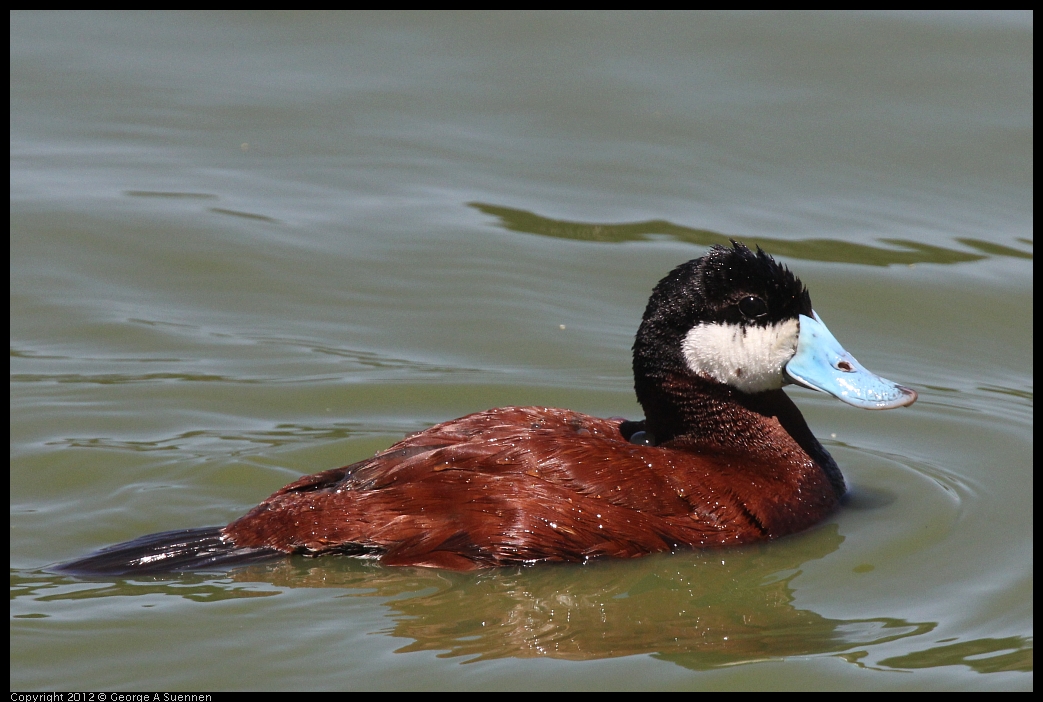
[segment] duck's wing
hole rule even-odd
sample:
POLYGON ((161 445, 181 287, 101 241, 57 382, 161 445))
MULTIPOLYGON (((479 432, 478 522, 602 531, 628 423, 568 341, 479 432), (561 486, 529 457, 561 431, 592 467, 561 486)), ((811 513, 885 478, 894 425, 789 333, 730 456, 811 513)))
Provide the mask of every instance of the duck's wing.
POLYGON ((705 467, 698 457, 672 456, 666 450, 626 443, 616 422, 564 410, 511 407, 476 414, 442 424, 408 438, 368 460, 302 479, 282 489, 224 531, 238 545, 316 555, 332 552, 379 555, 387 564, 432 566, 459 569, 540 561, 580 561, 599 556, 627 557, 688 546, 725 545, 763 537, 732 495, 722 494, 709 509, 693 509, 693 499, 706 497, 678 482, 677 474, 695 475, 705 467))

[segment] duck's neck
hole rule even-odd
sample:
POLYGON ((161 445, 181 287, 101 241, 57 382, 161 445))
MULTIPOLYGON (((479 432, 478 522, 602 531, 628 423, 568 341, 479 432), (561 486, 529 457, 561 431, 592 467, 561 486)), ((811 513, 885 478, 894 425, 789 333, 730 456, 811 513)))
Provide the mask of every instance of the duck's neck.
POLYGON ((667 372, 661 377, 645 379, 636 383, 638 398, 646 413, 646 427, 659 445, 671 442, 679 446, 685 445, 709 448, 740 449, 745 451, 766 449, 778 443, 778 425, 823 469, 839 498, 846 492, 844 481, 836 462, 814 436, 797 407, 781 389, 752 394, 744 393, 725 385, 695 377, 688 373, 667 372), (777 419, 777 425, 764 419, 777 419))

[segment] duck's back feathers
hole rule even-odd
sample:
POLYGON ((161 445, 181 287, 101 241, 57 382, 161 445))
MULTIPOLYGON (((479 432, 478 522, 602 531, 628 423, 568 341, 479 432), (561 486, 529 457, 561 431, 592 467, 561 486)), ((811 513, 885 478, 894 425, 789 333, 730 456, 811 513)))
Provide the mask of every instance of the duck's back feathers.
POLYGON ((282 489, 223 531, 236 545, 315 555, 335 552, 379 555, 385 564, 434 566, 462 569, 540 561, 580 561, 599 556, 628 557, 678 548, 735 545, 798 531, 816 522, 836 506, 837 497, 824 472, 791 440, 782 470, 778 451, 758 459, 755 453, 709 455, 701 446, 640 446, 625 441, 618 423, 566 410, 529 407, 507 407, 471 415, 424 430, 366 461, 304 478, 282 489), (812 500, 780 509, 774 498, 781 493, 791 494, 795 486, 812 500))

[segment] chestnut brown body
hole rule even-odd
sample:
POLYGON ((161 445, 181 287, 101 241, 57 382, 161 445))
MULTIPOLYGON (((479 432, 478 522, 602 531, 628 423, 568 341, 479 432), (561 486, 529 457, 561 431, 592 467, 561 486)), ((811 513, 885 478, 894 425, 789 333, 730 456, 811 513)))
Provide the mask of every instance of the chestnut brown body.
POLYGON ((773 400, 782 404, 775 416, 734 404, 725 415, 717 414, 724 427, 742 431, 742 441, 721 443, 715 430, 705 437, 680 437, 659 447, 630 444, 621 432, 619 423, 566 410, 531 407, 507 407, 474 414, 421 431, 368 460, 303 478, 283 488, 222 531, 237 546, 307 554, 342 553, 380 556, 383 563, 462 569, 544 561, 579 561, 602 556, 630 557, 688 547, 715 547, 742 544, 798 532, 818 522, 837 506, 839 499, 831 464, 824 469, 783 426, 789 399, 779 391, 773 400))

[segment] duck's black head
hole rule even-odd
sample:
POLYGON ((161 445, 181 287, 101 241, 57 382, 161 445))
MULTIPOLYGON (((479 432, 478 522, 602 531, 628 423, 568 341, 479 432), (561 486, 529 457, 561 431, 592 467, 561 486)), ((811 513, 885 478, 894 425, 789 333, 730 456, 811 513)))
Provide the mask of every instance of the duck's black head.
POLYGON ((733 240, 731 247, 715 246, 705 256, 678 266, 655 286, 636 337, 633 363, 637 396, 646 413, 648 428, 661 441, 689 431, 695 419, 690 410, 703 394, 739 400, 780 389, 789 382, 829 393, 854 406, 883 409, 909 404, 916 399, 916 393, 867 372, 836 341, 814 313, 808 291, 798 278, 758 247, 756 252, 733 240))

